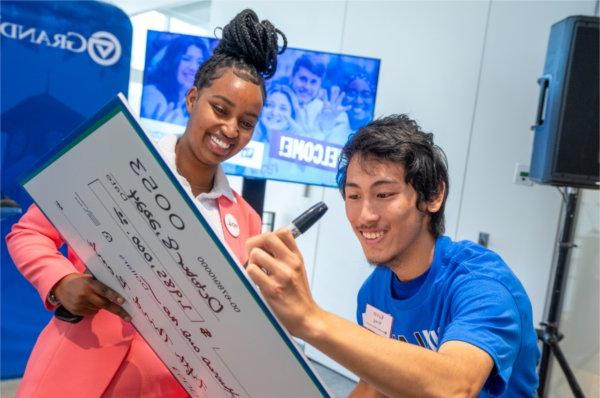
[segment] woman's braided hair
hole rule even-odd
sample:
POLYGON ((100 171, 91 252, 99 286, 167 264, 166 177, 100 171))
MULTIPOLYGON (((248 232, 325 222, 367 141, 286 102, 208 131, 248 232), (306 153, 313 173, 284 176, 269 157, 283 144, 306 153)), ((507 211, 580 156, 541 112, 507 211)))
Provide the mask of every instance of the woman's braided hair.
POLYGON ((222 30, 222 38, 209 59, 201 65, 196 74, 194 84, 199 89, 210 86, 214 80, 222 76, 226 68, 233 68, 234 73, 241 78, 261 86, 264 99, 266 96, 265 81, 274 75, 277 65, 277 55, 285 51, 287 44, 286 36, 280 30, 276 28, 267 20, 259 21, 258 17, 252 9, 245 9, 234 17, 222 30), (278 47, 278 35, 282 36, 283 44, 279 51, 278 47))

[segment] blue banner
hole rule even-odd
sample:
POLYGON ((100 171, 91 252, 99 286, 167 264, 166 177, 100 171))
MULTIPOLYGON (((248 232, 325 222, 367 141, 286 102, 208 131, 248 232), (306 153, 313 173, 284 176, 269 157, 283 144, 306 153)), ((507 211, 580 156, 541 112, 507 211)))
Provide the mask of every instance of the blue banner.
POLYGON ((118 93, 128 91, 131 53, 132 27, 128 16, 114 6, 98 2, 52 1, 3 2, 0 11, 1 59, 1 102, 1 197, 2 201, 1 226, 2 235, 1 326, 1 379, 14 378, 22 375, 27 359, 39 332, 47 322, 51 314, 45 311, 37 293, 16 269, 7 252, 5 238, 12 225, 31 204, 31 200, 18 183, 17 179, 77 126, 118 93))
POLYGON ((270 149, 270 158, 285 160, 303 165, 310 166, 325 170, 333 173, 337 172, 337 165, 339 157, 341 153, 342 147, 331 144, 327 142, 289 134, 284 135, 274 131, 271 136, 270 149))

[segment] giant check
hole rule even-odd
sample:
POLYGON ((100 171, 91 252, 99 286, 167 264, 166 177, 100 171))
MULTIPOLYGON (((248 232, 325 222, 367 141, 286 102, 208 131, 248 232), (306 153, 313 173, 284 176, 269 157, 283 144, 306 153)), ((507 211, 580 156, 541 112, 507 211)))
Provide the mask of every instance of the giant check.
POLYGON ((195 205, 191 197, 179 183, 131 114, 123 97, 119 96, 71 136, 22 182, 24 187, 96 278, 121 294, 126 300, 124 307, 131 316, 133 325, 190 394, 199 397, 248 397, 259 398, 282 397, 326 397, 330 395, 301 352, 270 310, 241 267, 214 233, 195 205))

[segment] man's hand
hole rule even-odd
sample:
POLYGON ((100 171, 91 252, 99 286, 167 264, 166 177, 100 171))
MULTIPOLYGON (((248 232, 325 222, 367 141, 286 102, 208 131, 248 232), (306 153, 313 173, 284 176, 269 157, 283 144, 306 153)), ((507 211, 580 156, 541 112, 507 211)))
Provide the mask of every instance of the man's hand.
POLYGON ((82 316, 95 314, 99 309, 104 309, 117 315, 126 321, 130 321, 131 317, 127 313, 121 306, 125 300, 117 293, 88 274, 73 273, 66 276, 59 281, 54 290, 55 296, 66 309, 73 314, 82 316))
POLYGON ((260 289, 263 295, 286 328, 295 336, 303 338, 321 310, 316 304, 311 295, 302 256, 291 233, 286 229, 281 229, 275 232, 259 235, 251 238, 247 241, 246 246, 249 256, 247 268, 247 272, 260 289))

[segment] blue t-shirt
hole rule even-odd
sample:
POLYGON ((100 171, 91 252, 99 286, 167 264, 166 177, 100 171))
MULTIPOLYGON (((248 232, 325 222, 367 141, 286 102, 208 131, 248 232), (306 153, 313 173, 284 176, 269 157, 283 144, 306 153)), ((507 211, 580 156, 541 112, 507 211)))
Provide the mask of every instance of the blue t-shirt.
POLYGON ((368 304, 393 317, 390 337, 435 351, 447 341, 463 341, 478 347, 487 352, 493 360, 495 366, 478 397, 533 397, 538 384, 536 368, 540 355, 533 323, 531 304, 522 285, 501 258, 493 252, 469 241, 453 242, 447 237, 439 237, 436 241, 433 262, 426 275, 405 284, 399 281, 388 267, 378 266, 364 283, 358 295, 357 320, 363 326, 362 316, 368 304))

